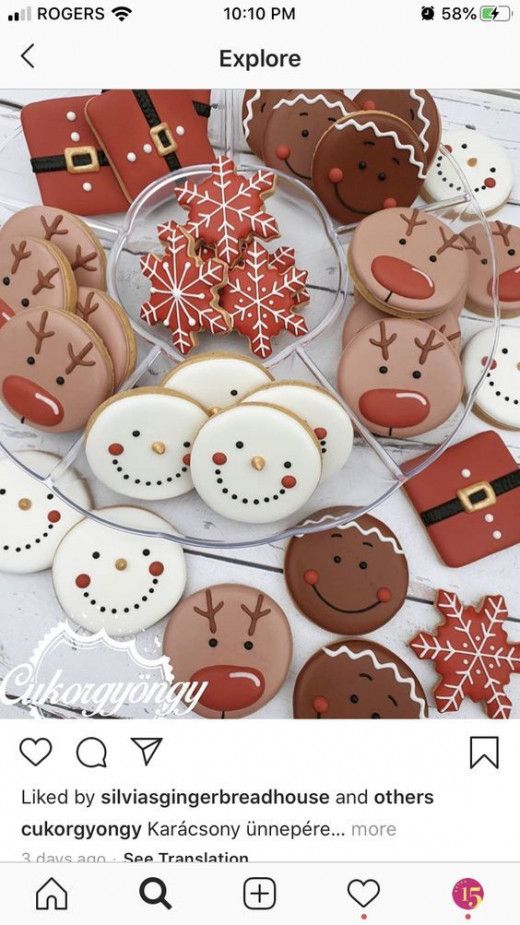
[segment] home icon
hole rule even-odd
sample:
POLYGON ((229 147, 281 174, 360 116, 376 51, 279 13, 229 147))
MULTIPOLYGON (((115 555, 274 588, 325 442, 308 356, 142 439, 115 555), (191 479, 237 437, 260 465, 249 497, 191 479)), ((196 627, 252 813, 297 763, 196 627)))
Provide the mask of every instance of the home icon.
POLYGON ((66 911, 68 907, 68 893, 52 876, 42 885, 36 893, 36 909, 40 911, 66 911))

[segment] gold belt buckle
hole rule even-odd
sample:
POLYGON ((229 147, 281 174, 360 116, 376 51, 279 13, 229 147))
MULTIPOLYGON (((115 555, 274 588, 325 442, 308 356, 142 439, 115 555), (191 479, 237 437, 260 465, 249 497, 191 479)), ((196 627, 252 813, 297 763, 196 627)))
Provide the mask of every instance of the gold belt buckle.
POLYGON ((97 150, 94 146, 86 146, 82 147, 69 147, 64 149, 64 155, 68 172, 74 174, 97 172, 100 168, 97 150), (80 155, 88 155, 90 158, 90 163, 78 165, 74 163, 74 158, 80 155))
POLYGON ((150 129, 150 135, 159 155, 162 156, 166 156, 176 151, 177 149, 177 144, 174 138, 168 123, 164 122, 150 129), (164 144, 164 143, 160 136, 163 132, 168 139, 168 144, 164 144))
POLYGON ((472 513, 492 506, 496 504, 496 495, 494 489, 488 481, 483 481, 457 491, 457 495, 467 513, 472 513), (485 492, 485 497, 477 501, 471 500, 474 495, 481 492, 485 492))

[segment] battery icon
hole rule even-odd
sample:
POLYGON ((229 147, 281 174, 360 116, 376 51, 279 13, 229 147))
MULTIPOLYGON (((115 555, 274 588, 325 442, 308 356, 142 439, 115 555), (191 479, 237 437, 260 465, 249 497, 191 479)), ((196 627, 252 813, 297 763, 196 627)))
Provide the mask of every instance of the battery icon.
POLYGON ((512 13, 510 6, 501 5, 496 6, 482 6, 480 9, 480 19, 485 22, 501 22, 510 21, 512 13))

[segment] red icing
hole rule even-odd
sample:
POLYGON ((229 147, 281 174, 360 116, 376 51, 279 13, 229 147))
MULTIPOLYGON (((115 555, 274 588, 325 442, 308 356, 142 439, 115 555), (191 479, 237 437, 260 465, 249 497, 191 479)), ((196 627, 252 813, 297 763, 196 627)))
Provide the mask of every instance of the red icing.
POLYGON ((284 488, 290 489, 294 487, 297 483, 296 477, 287 475, 282 478, 281 482, 284 488))
POLYGON ((124 447, 120 444, 116 443, 112 443, 108 448, 108 451, 111 455, 116 456, 120 456, 124 451, 124 447))
POLYGON ((14 312, 8 304, 0 298, 0 329, 8 321, 14 316, 14 312))
POLYGON ((75 582, 78 588, 86 589, 90 585, 91 581, 90 577, 86 574, 81 574, 76 577, 75 582))
MULTIPOLYGON (((481 359, 481 365, 486 366, 489 358, 488 356, 483 356, 481 359)), ((490 370, 496 369, 497 365, 497 364, 496 360, 493 360, 490 366, 490 370)))
POLYGON ((164 570, 164 566, 160 561, 156 561, 151 563, 149 567, 149 571, 152 576, 157 577, 163 574, 164 570))
POLYGON ((389 197, 384 200, 383 205, 384 209, 397 207, 397 202, 394 198, 390 197, 389 197))
POLYGON ((317 427, 319 428, 315 428, 314 432, 318 440, 322 440, 326 438, 327 434, 327 430, 326 429, 322 427, 317 427))
POLYGON ((371 268, 372 274, 379 284, 389 291, 406 298, 417 299, 428 299, 435 293, 435 286, 433 282, 424 272, 419 270, 411 264, 399 258, 390 256, 378 256, 373 260, 371 268))
POLYGON ((417 425, 426 419, 430 411, 430 402, 421 392, 403 389, 373 389, 362 394, 359 400, 359 407, 362 414, 367 420, 380 426, 391 428, 404 428, 417 425))
POLYGON ((61 516, 60 512, 56 510, 51 510, 47 516, 49 522, 54 524, 57 523, 61 520, 61 516))
POLYGON ((198 683, 207 682, 208 686, 199 702, 209 709, 222 713, 244 709, 257 702, 263 694, 265 689, 265 681, 261 672, 253 668, 227 665, 212 665, 201 669, 193 674, 190 680, 198 683))
POLYGON ((316 696, 313 701, 313 708, 317 714, 321 715, 327 713, 329 709, 329 703, 326 697, 320 696, 316 696))
POLYGON ((215 464, 219 466, 223 465, 227 462, 227 458, 226 454, 219 452, 217 452, 213 454, 212 459, 215 464))
POLYGON ((453 151, 452 146, 451 146, 447 144, 445 146, 446 150, 450 153, 453 151))
POLYGON ((314 570, 310 569, 304 572, 304 580, 307 584, 314 585, 318 583, 319 579, 319 573, 314 570))
POLYGON ((363 104, 363 110, 368 111, 376 110, 377 108, 376 102, 370 99, 367 99, 363 104))
POLYGON ((6 403, 21 417, 25 417, 35 424, 49 427, 60 424, 64 416, 64 410, 60 402, 52 395, 36 383, 23 377, 13 375, 8 377, 3 381, 2 390, 6 403))
POLYGON ((386 587, 380 587, 377 592, 377 597, 379 601, 385 603, 389 602, 392 598, 392 593, 390 589, 386 587))
MULTIPOLYGON (((509 302, 519 301, 520 297, 520 266, 509 269, 500 274, 498 281, 498 293, 500 301, 509 302)), ((487 289, 488 295, 493 296, 493 280, 490 278, 487 289)))
POLYGON ((484 180, 484 185, 488 188, 494 188, 496 185, 496 181, 493 177, 489 177, 484 180))
POLYGON ((189 466, 191 462, 191 455, 192 454, 188 453, 183 456, 182 460, 184 464, 184 465, 189 466))
POLYGON ((281 160, 285 160, 290 157, 291 151, 290 147, 285 144, 281 144, 276 147, 275 153, 277 157, 281 160))
POLYGON ((343 181, 344 175, 342 170, 338 167, 332 167, 329 172, 329 179, 333 184, 337 184, 343 181))

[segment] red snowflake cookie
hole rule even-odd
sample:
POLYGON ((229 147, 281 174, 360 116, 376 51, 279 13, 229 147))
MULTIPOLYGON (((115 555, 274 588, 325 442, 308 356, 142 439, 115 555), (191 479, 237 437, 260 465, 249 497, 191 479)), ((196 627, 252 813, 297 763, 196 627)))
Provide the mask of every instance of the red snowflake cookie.
MULTIPOLYGON (((270 268, 284 271, 289 269, 295 267, 295 252, 293 248, 286 246, 281 246, 271 255, 270 264, 270 268)), ((295 305, 304 305, 308 303, 310 299, 310 293, 306 287, 301 287, 294 295, 293 301, 295 305)), ((296 271, 299 273, 302 271, 296 271)))
POLYGON ((161 323, 172 332, 172 344, 183 354, 187 354, 197 342, 196 333, 206 330, 214 334, 224 334, 228 332, 229 326, 226 318, 218 306, 218 292, 227 280, 227 269, 221 261, 214 259, 203 260, 196 255, 194 242, 182 228, 172 222, 167 248, 162 256, 149 254, 141 258, 141 268, 143 273, 152 283, 149 300, 141 306, 140 318, 151 326, 161 323))
POLYGON ((285 329, 296 337, 309 332, 305 321, 300 315, 294 313, 295 301, 305 289, 307 272, 296 268, 293 263, 285 269, 276 268, 277 259, 260 244, 253 240, 245 250, 240 266, 230 269, 228 283, 220 293, 220 303, 229 318, 231 328, 249 339, 250 347, 253 353, 265 360, 272 352, 271 339, 285 329))
MULTIPOLYGON (((230 158, 220 157, 211 168, 211 176, 199 183, 187 182, 182 186, 174 188, 178 202, 188 210, 187 230, 198 240, 215 248, 215 255, 231 267, 239 257, 243 244, 253 236, 269 240, 279 235, 279 229, 275 218, 264 210, 264 199, 274 192, 276 181, 275 173, 260 170, 252 175, 243 176, 237 173, 234 162, 230 158)), ((169 243, 171 223, 167 223, 159 228, 159 238, 169 243)))
POLYGON ((510 643, 503 623, 509 614, 504 598, 498 595, 485 597, 478 610, 471 606, 464 606, 455 593, 439 590, 435 606, 445 618, 438 628, 436 635, 422 632, 409 644, 420 658, 434 661, 436 669, 442 678, 434 692, 438 709, 440 713, 457 711, 467 696, 473 701, 485 703, 488 717, 495 719, 508 719, 512 705, 504 690, 513 673, 520 673, 520 643, 510 643))

